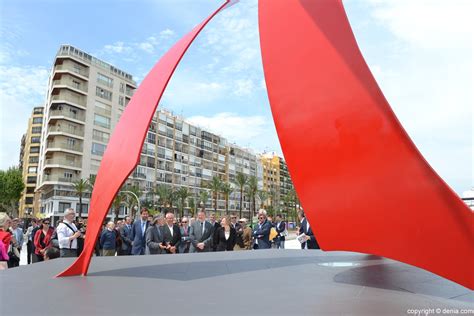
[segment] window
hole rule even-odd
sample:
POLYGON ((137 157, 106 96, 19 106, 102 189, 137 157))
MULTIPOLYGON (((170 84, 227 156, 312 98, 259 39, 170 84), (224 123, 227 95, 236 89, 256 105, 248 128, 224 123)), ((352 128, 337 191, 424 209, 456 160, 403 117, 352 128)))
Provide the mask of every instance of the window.
POLYGON ((36 181, 37 177, 35 176, 28 176, 27 179, 27 183, 29 184, 36 183, 36 181))
POLYGON ((96 87, 96 95, 104 99, 106 99, 110 101, 112 100, 112 92, 109 91, 105 89, 99 88, 101 87, 96 87))
POLYGON ((42 117, 37 117, 33 118, 33 124, 41 124, 42 122, 42 117))
POLYGON ((26 197, 25 200, 25 204, 33 204, 33 197, 26 197))
POLYGON ((95 125, 107 128, 110 128, 110 118, 98 114, 94 114, 94 123, 95 125))
POLYGON ((40 137, 31 137, 31 143, 40 143, 40 137))
POLYGON ((97 76, 97 82, 101 84, 105 85, 109 87, 113 87, 113 79, 100 73, 98 73, 97 76))
POLYGON ((71 172, 65 171, 64 174, 65 181, 70 182, 72 181, 73 175, 71 172))
POLYGON ((35 187, 27 187, 26 189, 26 193, 29 194, 34 194, 35 187))
MULTIPOLYGON (((89 205, 86 203, 82 203, 82 210, 82 214, 86 214, 88 213, 88 209, 89 205)), ((76 212, 80 211, 79 210, 79 207, 81 204, 77 203, 76 206, 76 212)))
POLYGON ((119 105, 124 106, 124 97, 123 96, 119 96, 119 105))
POLYGON ((80 89, 81 85, 81 82, 76 80, 72 80, 72 84, 74 88, 79 89, 80 89))
POLYGON ((100 102, 96 100, 95 103, 95 112, 102 115, 110 116, 111 114, 111 106, 104 103, 100 102))
POLYGON ((30 153, 39 153, 40 149, 40 147, 30 147, 30 153))
POLYGON ((29 167, 28 169, 28 173, 37 173, 37 167, 29 167))
POLYGON ((105 145, 96 143, 92 143, 92 146, 91 153, 97 155, 102 156, 105 151, 106 147, 105 145))
POLYGON ((71 203, 59 202, 59 211, 60 213, 64 213, 67 209, 71 207, 71 203))
POLYGON ((120 82, 120 92, 123 93, 124 93, 124 83, 122 82, 120 82))
POLYGON ((29 163, 38 163, 39 161, 39 157, 37 156, 30 156, 29 159, 29 163))
POLYGON ((108 133, 93 129, 93 139, 102 142, 107 143, 109 140, 110 134, 108 133))
POLYGON ((41 128, 42 130, 41 126, 36 126, 38 127, 32 127, 32 134, 40 134, 41 132, 41 128))

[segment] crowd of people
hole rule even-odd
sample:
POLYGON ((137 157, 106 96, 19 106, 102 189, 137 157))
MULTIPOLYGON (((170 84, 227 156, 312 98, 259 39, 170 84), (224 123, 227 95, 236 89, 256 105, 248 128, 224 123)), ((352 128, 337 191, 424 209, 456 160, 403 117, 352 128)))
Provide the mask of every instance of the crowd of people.
MULTIPOLYGON (((236 215, 224 216, 217 220, 215 213, 210 213, 207 219, 204 208, 196 213, 197 217, 188 217, 176 218, 173 212, 151 216, 146 208, 142 208, 138 217, 134 222, 130 216, 116 222, 110 221, 104 224, 96 242, 95 256, 108 256, 170 254, 219 251, 254 250, 274 248, 285 249, 285 241, 288 235, 288 226, 280 214, 275 215, 275 221, 262 208, 257 214, 258 221, 252 228, 245 217, 238 219, 236 215)), ((53 259, 60 257, 76 257, 82 252, 87 231, 87 220, 77 218, 74 209, 69 208, 64 212, 64 216, 55 229, 49 219, 32 219, 25 231, 20 227, 21 222, 18 218, 10 219, 6 213, 0 213, 0 269, 12 268, 19 265, 21 251, 27 251, 27 264, 53 259)), ((301 249, 318 249, 319 247, 311 228, 302 211, 298 213, 300 221, 298 233, 302 236, 301 249)))

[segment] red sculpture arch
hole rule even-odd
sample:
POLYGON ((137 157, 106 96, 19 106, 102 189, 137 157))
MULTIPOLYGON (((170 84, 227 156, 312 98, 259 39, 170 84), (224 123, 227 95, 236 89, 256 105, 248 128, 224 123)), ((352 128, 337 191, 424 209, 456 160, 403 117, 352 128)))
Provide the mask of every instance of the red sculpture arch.
MULTIPOLYGON (((375 254, 391 258, 423 268, 470 288, 474 288, 474 231, 473 213, 440 178, 423 158, 397 119, 376 83, 359 50, 340 0, 289 0, 283 1, 259 0, 259 27, 264 71, 271 108, 281 145, 297 191, 323 250, 344 250, 375 254)), ((59 276, 86 275, 97 235, 114 197, 139 160, 141 148, 150 122, 163 92, 179 61, 197 35, 213 16, 230 4, 228 0, 220 8, 173 46, 154 67, 137 90, 116 128, 102 160, 92 197, 87 237, 83 254, 59 276)))

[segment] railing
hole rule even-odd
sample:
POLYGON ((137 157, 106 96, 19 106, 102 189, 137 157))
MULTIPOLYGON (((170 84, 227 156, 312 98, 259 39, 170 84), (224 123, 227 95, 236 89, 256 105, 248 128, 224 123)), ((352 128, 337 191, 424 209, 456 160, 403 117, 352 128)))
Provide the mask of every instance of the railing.
POLYGON ((85 77, 88 77, 89 75, 89 71, 83 68, 76 68, 71 64, 69 63, 65 63, 61 65, 57 65, 55 68, 55 70, 65 70, 73 72, 85 77))
POLYGON ((43 181, 49 181, 64 182, 71 183, 75 181, 79 180, 79 178, 74 176, 72 177, 66 177, 56 174, 52 174, 54 175, 45 175, 43 179, 43 181))
POLYGON ((79 86, 72 81, 74 80, 68 79, 62 79, 58 80, 54 80, 53 82, 53 86, 56 85, 65 85, 78 90, 82 91, 86 93, 88 92, 88 88, 86 84, 86 83, 81 82, 79 86))
POLYGON ((84 107, 86 107, 86 99, 84 96, 72 94, 73 93, 64 92, 62 92, 57 95, 53 95, 51 99, 54 101, 57 100, 62 100, 74 103, 84 107))
POLYGON ((64 110, 51 110, 50 113, 50 117, 53 116, 63 116, 78 120, 84 122, 85 122, 85 116, 83 113, 79 112, 75 113, 67 109, 62 109, 64 110))
POLYGON ((75 160, 67 160, 63 158, 52 158, 50 159, 46 159, 45 161, 45 165, 61 165, 71 167, 75 167, 80 168, 81 166, 80 162, 75 160))
POLYGON ((67 142, 61 141, 55 141, 51 142, 48 142, 47 144, 47 148, 57 148, 82 152, 82 144, 72 144, 67 142))
POLYGON ((76 135, 82 137, 84 136, 84 130, 83 128, 78 126, 74 128, 69 127, 71 126, 55 125, 50 125, 48 129, 48 133, 55 132, 62 132, 71 134, 76 135))

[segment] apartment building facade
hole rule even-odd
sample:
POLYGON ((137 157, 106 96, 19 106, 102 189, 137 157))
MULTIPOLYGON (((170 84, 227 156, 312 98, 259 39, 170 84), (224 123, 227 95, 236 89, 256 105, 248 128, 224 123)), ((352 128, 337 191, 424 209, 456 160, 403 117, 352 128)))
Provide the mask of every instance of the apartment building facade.
POLYGON ((35 195, 37 181, 38 167, 40 151, 41 135, 43 120, 44 107, 34 107, 30 117, 28 120, 28 125, 26 133, 23 136, 21 141, 20 158, 20 162, 19 166, 22 172, 22 176, 25 187, 19 202, 19 216, 22 217, 35 216, 39 210, 39 200, 37 195, 35 195))
MULTIPOLYGON (((41 193, 41 212, 48 216, 61 216, 68 207, 79 208, 79 202, 73 188, 72 183, 81 179, 88 179, 91 174, 96 174, 103 154, 111 134, 124 108, 130 100, 136 87, 131 75, 70 45, 61 45, 54 61, 49 80, 41 139, 41 146, 39 158, 38 189, 41 193)), ((83 212, 87 215, 90 197, 87 193, 83 200, 83 212)))
MULTIPOLYGON (((79 209, 79 201, 72 184, 81 179, 87 179, 92 175, 96 175, 109 138, 124 109, 130 100, 136 87, 131 75, 70 45, 62 45, 55 58, 49 81, 42 133, 42 140, 39 158, 37 189, 41 196, 41 212, 43 216, 59 218, 68 207, 79 209)), ((125 184, 139 186, 143 193, 140 199, 144 202, 157 198, 153 192, 158 185, 163 184, 178 189, 185 186, 194 200, 199 202, 199 196, 202 190, 209 191, 208 209, 212 208, 212 195, 207 187, 213 177, 217 176, 224 182, 234 183, 236 172, 241 172, 249 176, 257 176, 257 157, 253 152, 230 143, 224 138, 193 125, 165 110, 158 110, 150 125, 142 150, 140 162, 125 184)), ((229 211, 238 211, 241 193, 236 190, 229 197, 229 211)), ((85 193, 82 203, 83 217, 87 217, 91 193, 85 193)), ((218 194, 217 212, 223 213, 225 209, 224 195, 218 194)), ((242 207, 244 212, 250 210, 250 201, 245 197, 242 207)), ((122 216, 129 212, 125 207, 121 211, 122 216)))

